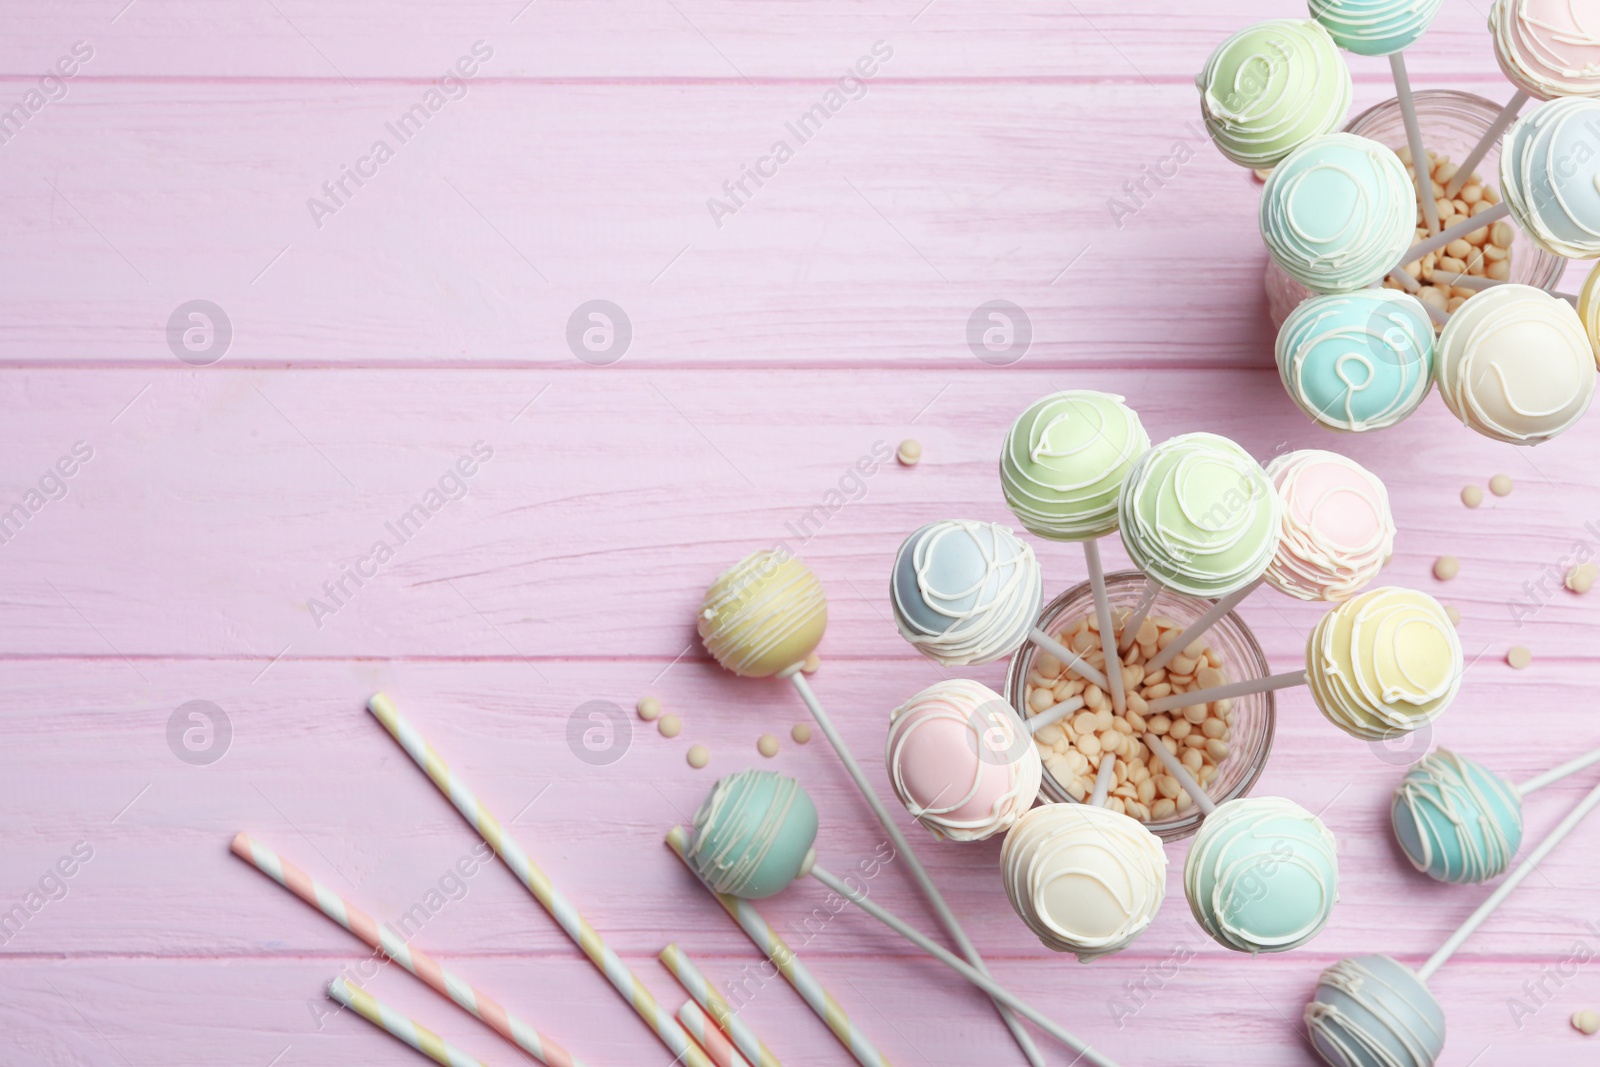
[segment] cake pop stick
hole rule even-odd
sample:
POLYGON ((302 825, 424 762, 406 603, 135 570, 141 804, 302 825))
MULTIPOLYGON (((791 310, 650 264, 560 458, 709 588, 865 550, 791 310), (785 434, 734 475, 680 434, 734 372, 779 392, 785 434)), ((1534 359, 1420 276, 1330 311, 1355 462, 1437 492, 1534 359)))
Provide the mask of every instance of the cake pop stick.
MULTIPOLYGON (((800 670, 803 661, 820 641, 826 626, 826 599, 819 581, 801 561, 776 551, 754 553, 718 578, 705 595, 698 627, 704 644, 721 666, 746 677, 780 676, 789 678, 862 796, 905 860, 908 868, 961 954, 980 970, 985 969, 980 956, 868 781, 800 670)), ((1030 1036, 1013 1016, 1000 1009, 1004 1021, 1030 1062, 1038 1067, 1044 1063, 1030 1036)), ((1026 586, 1020 561, 1012 573, 1012 583, 1026 586)))
POLYGON ((1537 867, 1583 820, 1600 802, 1600 785, 1596 785, 1561 822, 1461 925, 1417 970, 1417 977, 1425 983, 1440 968, 1504 901, 1537 867))
POLYGON ((848 884, 822 867, 818 866, 811 871, 814 877, 833 892, 855 904, 870 915, 955 971, 971 983, 1007 1005, 1032 1022, 1078 1056, 1080 1061, 1107 1067, 1116 1067, 1115 1063, 1042 1013, 1001 986, 985 973, 978 971, 868 898, 864 893, 850 888, 848 884))
POLYGON ((670 1050, 689 1067, 713 1067, 709 1059, 668 1012, 661 1008, 650 992, 551 881, 497 819, 457 777, 385 694, 377 693, 369 699, 368 708, 469 823, 478 832, 543 907, 670 1050))
POLYGON ((1097 771, 1094 788, 1088 801, 1092 806, 1099 807, 1104 805, 1115 778, 1115 756, 1109 753, 1102 753, 1097 771))
POLYGON ((706 1052, 718 1067, 750 1067, 749 1063, 730 1040, 694 1001, 690 1000, 681 1005, 676 1013, 677 1019, 706 1052))
POLYGON ((1197 923, 1218 943, 1232 950, 1251 953, 1288 951, 1306 944, 1326 926, 1338 897, 1337 843, 1318 817, 1291 801, 1278 797, 1239 798, 1216 805, 1160 736, 1148 732, 1143 740, 1205 816, 1185 863, 1185 894, 1197 923))
MULTIPOLYGON (((716 900, 763 954, 767 956, 794 989, 834 1035, 861 1067, 888 1067, 888 1063, 793 951, 771 927, 748 900, 718 891, 708 884, 716 900)), ((666 837, 666 843, 698 878, 700 873, 687 855, 687 835, 682 827, 673 827, 666 837)))
POLYGON ((1122 635, 1118 645, 1119 653, 1126 653, 1137 640, 1138 632, 1147 618, 1161 589, 1161 584, 1153 579, 1147 578, 1137 601, 1124 623, 1122 635))
POLYGON ((1154 733, 1147 732, 1142 739, 1151 752, 1155 754, 1171 776, 1175 778, 1204 816, 1209 816, 1217 810, 1217 806, 1199 783, 1195 781, 1189 771, 1172 751, 1168 749, 1163 739, 1154 733))
POLYGON ((1445 187, 1445 196, 1452 199, 1459 193, 1488 152, 1498 142, 1509 126, 1513 124, 1532 97, 1524 90, 1519 89, 1496 118, 1479 141, 1462 161, 1456 174, 1445 187))
POLYGON ((1152 673, 1165 667, 1177 656, 1182 653, 1200 636, 1229 613, 1260 586, 1265 579, 1258 578, 1242 588, 1219 599, 1205 612, 1145 664, 1146 673, 1152 673))
POLYGON ((1060 657, 1069 668, 1106 689, 1106 676, 1035 626, 1042 601, 1042 574, 1032 549, 1003 525, 967 520, 947 520, 925 525, 906 538, 898 552, 891 581, 891 600, 899 632, 922 654, 948 668, 988 662, 1011 654, 1029 639, 1060 657))
POLYGON ((757 1067, 782 1067, 778 1060, 757 1036, 747 1023, 715 989, 706 977, 676 944, 669 944, 659 955, 659 959, 674 975, 694 1000, 730 1038, 743 1056, 757 1067))
POLYGON ((1512 209, 1505 200, 1483 212, 1444 229, 1412 245, 1403 255, 1399 267, 1422 259, 1430 253, 1437 251, 1479 229, 1511 216, 1512 209))
MULTIPOLYGON (((988 973, 981 957, 891 816, 866 779, 864 774, 813 693, 803 674, 796 669, 790 673, 790 678, 824 735, 838 754, 848 773, 907 866, 947 932, 964 956, 979 972, 988 973)), ((1012 1015, 1002 1010, 1002 1016, 1030 1062, 1044 1063, 1031 1039, 1012 1015)))
POLYGON ((1523 782, 1515 787, 1519 795, 1524 798, 1539 790, 1549 786, 1600 762, 1600 747, 1523 782))
POLYGON ((1115 638, 1115 627, 1107 593, 1098 542, 1093 539, 1082 542, 1090 582, 1092 597, 1095 606, 1100 644, 1106 666, 1105 672, 1109 685, 1109 692, 1115 713, 1121 715, 1125 713, 1126 707, 1122 670, 1115 638))
POLYGON ((1429 234, 1437 234, 1440 229, 1438 206, 1432 194, 1431 179, 1428 174, 1427 155, 1403 53, 1395 52, 1388 57, 1407 136, 1418 197, 1429 234))
POLYGON ((484 1067, 483 1062, 469 1055, 413 1020, 378 1000, 370 994, 348 983, 342 976, 331 981, 327 991, 330 998, 351 1009, 374 1025, 446 1067, 484 1067))
POLYGON ((235 836, 230 847, 234 853, 365 942, 370 947, 383 953, 430 987, 493 1028, 497 1033, 549 1067, 582 1067, 582 1062, 553 1040, 420 950, 410 946, 387 925, 380 926, 370 915, 242 831, 235 836))
POLYGON ((1148 701, 1148 709, 1151 714, 1163 713, 1190 706, 1257 693, 1275 691, 1307 684, 1308 674, 1304 669, 1234 682, 1199 690, 1173 694, 1148 701))
POLYGON ((1331 1067, 1371 1067, 1375 1064, 1403 1064, 1409 1067, 1433 1067, 1443 1049, 1445 1028, 1443 1009, 1425 984, 1495 910, 1600 802, 1600 788, 1597 784, 1527 858, 1420 968, 1414 972, 1386 955, 1370 955, 1340 961, 1323 972, 1314 998, 1307 1006, 1303 1015, 1314 1049, 1331 1067))
POLYGON ((669 844, 682 848, 683 859, 712 892, 739 900, 772 896, 807 874, 942 961, 999 1002, 1028 1018, 1065 1045, 1094 1063, 1111 1066, 1108 1061, 1056 1023, 1000 986, 987 972, 971 966, 865 898, 865 890, 855 889, 817 864, 814 844, 817 825, 815 806, 796 780, 773 772, 751 770, 720 779, 695 815, 695 835, 689 840, 680 826, 669 833, 669 844))

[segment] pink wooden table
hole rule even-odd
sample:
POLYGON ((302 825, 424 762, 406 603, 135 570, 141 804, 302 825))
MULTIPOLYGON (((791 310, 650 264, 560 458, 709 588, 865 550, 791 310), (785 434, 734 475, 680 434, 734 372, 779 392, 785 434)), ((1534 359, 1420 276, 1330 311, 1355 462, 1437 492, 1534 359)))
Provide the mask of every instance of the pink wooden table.
MULTIPOLYGON (((1046 390, 1090 387, 1129 395, 1155 437, 1205 429, 1234 436, 1262 458, 1289 447, 1336 447, 1375 469, 1389 483, 1402 532, 1387 580, 1432 590, 1462 611, 1461 638, 1473 663, 1458 703, 1432 737, 1517 778, 1598 742, 1596 601, 1538 588, 1600 542, 1600 418, 1535 452, 1493 445, 1456 425, 1438 400, 1383 436, 1341 439, 1311 428, 1284 398, 1272 366, 1254 221, 1257 188, 1196 136, 1193 81, 1204 56, 1230 30, 1272 15, 1304 15, 1294 0, 754 4, 740 0, 100 0, 11 6, 0 43, 0 110, 42 97, 0 143, 0 511, 22 504, 0 544, 0 1064, 411 1064, 421 1061, 350 1015, 330 1017, 326 980, 366 956, 351 939, 227 853, 230 836, 246 828, 383 918, 428 912, 418 942, 601 1065, 666 1063, 651 1035, 499 867, 429 896, 477 840, 361 707, 383 687, 505 819, 665 1002, 682 999, 654 954, 669 940, 697 956, 719 982, 753 969, 757 956, 660 843, 720 774, 760 762, 804 781, 823 813, 823 853, 836 868, 871 854, 880 839, 831 752, 788 742, 804 710, 781 683, 740 682, 717 670, 693 639, 693 610, 706 583, 733 559, 786 537, 802 550, 831 593, 832 622, 814 683, 859 753, 879 750, 887 710, 941 673, 897 638, 883 595, 892 550, 919 523, 951 514, 1009 521, 993 473, 999 439, 1017 410, 1046 390), (568 720, 590 700, 627 707, 653 691, 686 728, 675 741, 637 724, 624 758, 606 767, 575 758, 568 720), (1033 331, 1026 357, 1008 368, 975 359, 965 339, 973 309, 992 299, 1026 308, 1033 331), (566 340, 569 317, 591 300, 624 309, 631 342, 611 366, 576 359, 566 340), (201 298, 220 306, 232 326, 221 360, 190 365, 169 347, 167 320, 201 298), (1186 144, 1194 157, 1136 214, 1113 224, 1107 200, 1186 144), (926 460, 830 492, 877 441, 925 443, 926 460), (208 701, 227 716, 202 752, 169 744, 169 722, 190 701, 208 701), (1505 471, 1518 482, 1510 497, 1467 512, 1456 500, 1465 483, 1505 471), (846 81, 848 98, 802 141, 786 127, 846 81), (724 191, 747 167, 769 174, 734 203, 724 191), (1511 644, 1527 644, 1534 666, 1518 674, 1503 664, 1511 644), (784 737, 781 754, 762 762, 753 745, 763 731, 784 737), (1449 552, 1462 576, 1440 587, 1432 561, 1449 552), (686 747, 708 745, 710 770, 694 771, 686 747)), ((1385 829, 1397 759, 1351 741, 1320 718, 1303 692, 1283 698, 1279 742, 1259 791, 1292 796, 1324 817, 1341 841, 1342 904, 1308 948, 1279 958, 1235 956, 1210 943, 1188 917, 1178 876, 1186 846, 1172 848, 1169 900, 1154 928, 1131 950, 1086 968, 1043 951, 1006 905, 995 870, 999 843, 920 852, 1002 978, 1128 1064, 1310 1064, 1298 1017, 1322 966, 1353 952, 1385 950, 1415 964, 1473 909, 1486 890, 1436 886, 1410 872, 1385 829)), ((1451 1037, 1443 1063, 1593 1063, 1598 1052, 1566 1024, 1575 1009, 1600 1005, 1599 826, 1579 831, 1436 979, 1451 1037)), ((897 1064, 1022 1063, 986 1001, 848 911, 831 919, 804 947, 818 975, 897 1064)), ((1451 0, 1410 63, 1418 84, 1508 96, 1483 31, 1486 0, 1451 0)), ((845 1056, 787 986, 756 994, 747 1016, 786 1064, 840 1064, 845 1056)), ((518 1058, 485 1028, 391 968, 371 984, 494 1064, 518 1058)), ((1264 591, 1243 606, 1279 671, 1297 663, 1317 610, 1264 591)), ((893 867, 872 885, 883 902, 931 930, 934 920, 893 867)), ((1530 835, 1541 833, 1588 787, 1561 785, 1529 804, 1530 835)), ((813 885, 768 903, 771 918, 797 924, 822 902, 813 885)), ((1389 94, 1382 61, 1354 60, 1359 107, 1389 94)), ((1081 555, 1046 544, 1048 584, 1082 579, 1081 555)), ((190 337, 193 364, 220 355, 221 335, 190 337)))

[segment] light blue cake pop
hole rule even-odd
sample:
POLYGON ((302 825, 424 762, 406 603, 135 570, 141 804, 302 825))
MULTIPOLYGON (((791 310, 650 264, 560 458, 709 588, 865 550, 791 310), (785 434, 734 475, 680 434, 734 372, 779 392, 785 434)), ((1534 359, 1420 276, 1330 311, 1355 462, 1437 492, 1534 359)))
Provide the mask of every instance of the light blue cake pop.
POLYGON ((1368 955, 1340 961, 1323 971, 1314 998, 1305 1008, 1303 1016, 1312 1044, 1324 1061, 1334 1067, 1433 1067, 1446 1040, 1444 1010, 1415 973, 1386 955, 1368 955))
POLYGON ((1506 135, 1501 158, 1501 184, 1510 213, 1535 243, 1554 254, 1574 259, 1600 258, 1600 152, 1596 152, 1596 131, 1600 129, 1600 100, 1571 97, 1545 102, 1519 120, 1506 135))
POLYGON ((1309 0, 1310 15, 1326 29, 1340 47, 1355 54, 1366 56, 1388 56, 1410 47, 1427 31, 1442 6, 1443 0, 1309 0))
POLYGON ((1259 216, 1261 234, 1271 257, 1289 276, 1316 293, 1352 292, 1366 288, 1396 269, 1414 240, 1417 197, 1407 171, 1395 152, 1381 143, 1347 133, 1334 133, 1309 140, 1275 168, 1264 189, 1259 216))
POLYGON ((1251 953, 1288 951, 1310 941, 1326 925, 1338 896, 1336 840, 1320 819, 1294 802, 1276 796, 1230 800, 1206 816, 1184 866, 1185 893, 1196 921, 1217 942, 1232 950, 1251 953))
POLYGON ((920 652, 946 667, 991 662, 1018 649, 1037 620, 1042 602, 1042 572, 1032 550, 1004 525, 977 521, 947 520, 922 526, 904 541, 897 555, 891 580, 891 599, 899 632, 920 652))
POLYGON ((714 891, 749 899, 762 899, 782 891, 797 878, 809 873, 815 862, 814 843, 818 827, 816 808, 795 779, 769 771, 749 770, 720 779, 694 817, 695 834, 685 853, 688 863, 714 891))
POLYGON ((1414 296, 1394 290, 1375 289, 1346 294, 1314 297, 1294 309, 1279 331, 1275 353, 1281 380, 1288 394, 1308 417, 1331 430, 1358 432, 1386 428, 1406 419, 1424 401, 1434 384, 1435 333, 1425 307, 1414 296))
POLYGON ((1437 880, 1457 884, 1484 882, 1505 872, 1520 847, 1523 832, 1521 796, 1516 788, 1478 763, 1441 748, 1414 765, 1394 792, 1391 817, 1397 840, 1416 869, 1437 880))

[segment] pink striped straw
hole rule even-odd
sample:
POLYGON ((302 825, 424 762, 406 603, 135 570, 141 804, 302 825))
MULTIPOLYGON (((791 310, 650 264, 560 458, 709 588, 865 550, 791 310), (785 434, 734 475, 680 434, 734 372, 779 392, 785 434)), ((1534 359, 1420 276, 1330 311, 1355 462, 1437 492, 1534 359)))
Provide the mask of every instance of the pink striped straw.
POLYGON ((294 865, 241 831, 232 839, 232 851, 366 943, 389 957, 437 992, 444 995, 548 1067, 584 1067, 583 1063, 553 1040, 509 1012, 496 1001, 463 980, 422 951, 411 947, 390 930, 294 865))
POLYGON ((750 1067, 749 1063, 734 1046, 732 1042, 710 1017, 692 1000, 684 1003, 676 1013, 678 1019, 712 1059, 717 1067, 750 1067))

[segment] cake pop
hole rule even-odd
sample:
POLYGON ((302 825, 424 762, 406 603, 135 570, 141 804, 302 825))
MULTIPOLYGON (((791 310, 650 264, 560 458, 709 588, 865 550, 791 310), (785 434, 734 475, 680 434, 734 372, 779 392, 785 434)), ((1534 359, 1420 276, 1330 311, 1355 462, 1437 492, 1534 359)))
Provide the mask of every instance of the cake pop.
POLYGON ((902 636, 926 656, 946 667, 990 662, 1019 648, 1038 619, 1042 598, 1042 573, 1032 550, 1009 529, 996 523, 949 520, 925 525, 908 537, 897 554, 891 585, 891 598, 895 619, 902 636))
MULTIPOLYGON (((704 645, 721 666, 741 676, 760 677, 776 675, 789 680, 840 759, 848 775, 880 823, 956 946, 977 971, 987 975, 982 959, 876 793, 807 681, 801 666, 820 641, 826 625, 826 600, 820 582, 802 562, 779 551, 754 552, 718 578, 706 593, 698 628, 704 645)), ((1015 1017, 1002 1010, 1002 1018, 1032 1065, 1044 1062, 1034 1043, 1015 1017)))
POLYGON ((1310 138, 1331 132, 1342 124, 1354 94, 1350 71, 1328 31, 1313 20, 1280 19, 1259 23, 1231 36, 1214 51, 1197 79, 1205 125, 1216 147, 1235 164, 1251 168, 1273 167, 1310 138))
POLYGON ((1494 440, 1533 446, 1551 439, 1573 426, 1588 408, 1596 386, 1596 354, 1574 306, 1531 286, 1506 284, 1482 292, 1453 315, 1439 339, 1434 373, 1446 405, 1466 426, 1494 440))
POLYGON ((1204 814, 1203 822, 1185 863, 1184 880, 1186 898, 1197 922, 1214 941, 1232 950, 1252 953, 1289 951, 1309 941, 1326 926, 1338 897, 1337 845, 1334 837, 1318 817, 1291 801, 1277 797, 1237 798, 1216 805, 1179 759, 1167 739, 1148 732, 1143 740, 1204 814))
POLYGON ((1394 587, 1385 587, 1358 595, 1333 609, 1318 622, 1307 644, 1307 677, 1317 706, 1330 721, 1348 733, 1369 741, 1379 741, 1426 726, 1443 713, 1458 691, 1464 660, 1456 630, 1440 604, 1425 593, 1394 587))
POLYGON ((1557 255, 1580 259, 1600 257, 1600 153, 1595 130, 1600 129, 1600 99, 1564 98, 1543 103, 1512 126, 1506 136, 1500 163, 1504 204, 1533 242, 1557 255))
MULTIPOLYGON (((1403 52, 1418 40, 1431 24, 1442 5, 1442 0, 1310 0, 1311 15, 1329 32, 1340 47, 1362 56, 1386 56, 1389 60, 1412 159, 1421 162, 1427 157, 1403 52)), ((1418 196, 1429 233, 1439 232, 1438 204, 1431 194, 1418 196)))
POLYGON ((753 553, 721 575, 705 593, 697 629, 708 651, 723 667, 742 677, 769 677, 790 666, 799 663, 819 644, 827 623, 826 599, 819 581, 804 563, 779 549, 753 553))
POLYGON ((1457 930, 1415 973, 1386 955, 1368 955, 1340 961, 1322 972, 1314 999, 1306 1006, 1303 1017, 1314 1049, 1331 1067, 1433 1067, 1442 1051, 1445 1038, 1444 1012, 1425 984, 1445 962, 1600 801, 1600 786, 1596 786, 1457 930))
POLYGON ((1277 337, 1276 356, 1280 377, 1289 396, 1308 417, 1329 429, 1358 432, 1388 428, 1412 415, 1433 387, 1435 333, 1424 305, 1413 296, 1393 290, 1373 289, 1345 294, 1314 297, 1300 304, 1286 319, 1277 337))
POLYGON ((1098 806, 1079 804, 1049 804, 1029 810, 1008 833, 1001 852, 1002 875, 1012 908, 1046 947, 1058 952, 1072 952, 1083 962, 1123 950, 1151 924, 1164 901, 1167 862, 1161 840, 1136 820, 1098 806))
POLYGON ((1430 26, 1442 6, 1443 0, 1309 0, 1310 15, 1326 29, 1339 47, 1361 56, 1380 57, 1395 54, 1415 44, 1430 26))
POLYGON ((1107 1067, 1116 1065, 973 966, 967 964, 873 902, 858 887, 854 888, 817 862, 814 844, 817 827, 814 807, 797 781, 771 771, 747 770, 719 781, 695 815, 693 839, 685 843, 678 827, 668 836, 690 868, 720 897, 761 898, 779 892, 796 877, 811 876, 945 963, 994 999, 1021 1014, 1092 1063, 1107 1067))
POLYGON ((1009 829, 1037 799, 1043 773, 1041 757, 1020 717, 1002 697, 979 683, 962 679, 935 682, 892 712, 886 747, 886 762, 893 791, 917 821, 937 838, 964 841, 982 840, 1009 829))
POLYGON ((1118 395, 1076 389, 1055 393, 1036 401, 1017 418, 1009 430, 1000 459, 1000 483, 1007 503, 1027 531, 1048 539, 1060 541, 1087 541, 1114 533, 1118 526, 1117 496, 1130 467, 1151 445, 1139 417, 1118 395))
POLYGON ((1582 323, 1596 352, 1597 358, 1600 358, 1600 262, 1592 269, 1581 291, 1577 305, 1582 323))
POLYGON ((1334 452, 1306 450, 1281 454, 1268 465, 1267 472, 1282 501, 1282 527, 1275 555, 1264 576, 1276 590, 1301 600, 1343 602, 1371 583, 1391 557, 1396 530, 1386 489, 1381 480, 1354 461, 1334 452))
POLYGON ((1337 133, 1311 139, 1282 162, 1267 181, 1260 208, 1260 229, 1270 255, 1289 276, 1316 293, 1351 292, 1367 288, 1395 269, 1414 237, 1416 191, 1398 155, 1383 144, 1350 134, 1337 133))
POLYGON ((1318 623, 1307 642, 1307 668, 1165 696, 1146 702, 1149 715, 1255 693, 1308 684, 1315 703, 1327 719, 1348 734, 1369 741, 1379 741, 1419 729, 1437 719, 1454 699, 1463 667, 1460 642, 1443 606, 1427 594, 1391 586, 1363 593, 1331 609, 1318 623))
POLYGON ((1214 941, 1236 951, 1252 953, 1289 951, 1308 942, 1328 923, 1337 895, 1336 840, 1320 819, 1293 802, 1279 797, 1259 797, 1231 800, 1206 815, 1185 864, 1185 893, 1196 921, 1214 941))
POLYGON ((1496 57, 1506 77, 1524 93, 1541 100, 1568 97, 1600 98, 1600 18, 1592 7, 1575 0, 1494 0, 1489 17, 1496 57))
POLYGON ((1497 60, 1506 76, 1518 90, 1470 153, 1446 187, 1445 195, 1454 198, 1492 146, 1496 144, 1530 99, 1550 100, 1559 97, 1600 97, 1600 32, 1591 16, 1584 25, 1584 7, 1574 0, 1493 0, 1488 18, 1497 60))
POLYGON ((1439 881, 1458 884, 1483 882, 1503 874, 1520 848, 1522 837, 1522 800, 1530 794, 1600 761, 1600 749, 1587 753, 1516 786, 1471 759, 1440 748, 1412 766, 1395 792, 1391 810, 1393 829, 1404 852, 1418 870, 1439 881))
POLYGON ((1280 521, 1278 496, 1261 467, 1238 444, 1214 434, 1192 433, 1167 440, 1146 452, 1129 474, 1119 498, 1122 540, 1135 565, 1153 580, 1180 592, 1199 597, 1221 597, 1253 583, 1266 570, 1275 550, 1280 521))
POLYGON ((1042 600, 1042 575, 1032 550, 1005 526, 966 520, 947 520, 920 527, 900 545, 891 577, 890 597, 898 629, 913 647, 943 666, 962 666, 993 661, 1013 653, 1025 641, 1032 640, 1104 690, 1109 685, 1105 674, 1036 626, 1042 600))
MULTIPOLYGON (((1008 433, 1000 461, 1001 486, 1008 504, 1026 528, 1042 537, 1082 544, 1101 635, 1102 651, 1107 662, 1113 662, 1114 628, 1097 538, 1111 534, 1118 526, 1117 497, 1130 468, 1151 444, 1137 414, 1117 395, 1082 390, 1057 393, 1039 400, 1020 415, 1008 433)), ((1107 689, 1118 714, 1125 710, 1125 696, 1120 671, 1107 671, 1107 689)))
POLYGON ((818 826, 816 809, 809 796, 793 778, 771 772, 752 771, 721 778, 694 816, 695 835, 688 847, 687 859, 712 890, 752 900, 771 896, 788 887, 796 878, 808 874, 816 861, 814 843, 818 826))

